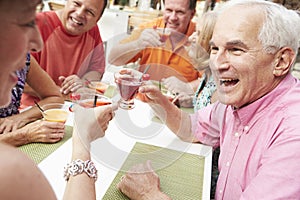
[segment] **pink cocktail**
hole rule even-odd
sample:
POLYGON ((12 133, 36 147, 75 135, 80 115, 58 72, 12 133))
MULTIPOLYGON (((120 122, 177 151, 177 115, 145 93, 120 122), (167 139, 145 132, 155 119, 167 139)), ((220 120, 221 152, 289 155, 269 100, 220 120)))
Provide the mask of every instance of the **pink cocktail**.
POLYGON ((124 71, 120 70, 122 71, 116 73, 115 76, 115 81, 118 87, 120 93, 121 99, 120 104, 119 102, 119 107, 128 110, 134 108, 134 98, 135 98, 139 88, 141 85, 142 83, 141 76, 142 75, 133 73, 133 71, 124 71))

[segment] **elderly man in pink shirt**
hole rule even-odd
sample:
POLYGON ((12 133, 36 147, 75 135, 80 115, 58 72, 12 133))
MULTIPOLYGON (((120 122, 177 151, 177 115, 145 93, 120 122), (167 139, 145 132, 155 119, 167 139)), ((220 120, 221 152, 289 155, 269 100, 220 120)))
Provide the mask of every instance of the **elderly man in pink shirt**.
MULTIPOLYGON (((214 104, 203 109, 192 115, 185 113, 172 104, 153 86, 144 86, 138 91, 143 94, 143 101, 149 103, 156 113, 178 137, 185 141, 196 141, 216 147, 220 145, 221 151, 219 163, 220 174, 218 180, 215 199, 300 199, 300 122, 300 82, 289 73, 295 61, 299 46, 300 24, 300 17, 294 12, 271 2, 255 0, 233 0, 224 4, 215 27, 211 43, 210 65, 217 87, 219 101, 214 104)), ((119 189, 132 199, 170 199, 159 187, 159 179, 154 172, 149 172, 152 166, 148 163, 139 166, 139 170, 148 170, 148 173, 127 173, 118 185, 119 189)))

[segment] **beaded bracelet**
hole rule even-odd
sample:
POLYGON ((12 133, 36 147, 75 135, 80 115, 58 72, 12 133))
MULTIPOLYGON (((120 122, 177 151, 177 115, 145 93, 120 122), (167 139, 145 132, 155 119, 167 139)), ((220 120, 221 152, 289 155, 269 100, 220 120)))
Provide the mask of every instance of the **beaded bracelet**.
POLYGON ((67 182, 72 174, 72 176, 75 176, 84 172, 90 177, 95 179, 96 182, 97 178, 97 170, 94 164, 91 160, 83 161, 79 159, 73 161, 72 162, 67 164, 64 168, 64 178, 67 182))

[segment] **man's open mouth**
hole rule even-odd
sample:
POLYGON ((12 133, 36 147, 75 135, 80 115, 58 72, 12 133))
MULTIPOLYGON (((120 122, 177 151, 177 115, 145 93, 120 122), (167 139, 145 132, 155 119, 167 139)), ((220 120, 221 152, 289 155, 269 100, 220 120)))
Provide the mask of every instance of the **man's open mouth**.
POLYGON ((237 79, 220 79, 220 85, 228 86, 232 86, 238 83, 240 81, 237 79))
POLYGON ((79 25, 83 25, 83 23, 79 21, 72 17, 71 16, 71 20, 75 23, 79 25))

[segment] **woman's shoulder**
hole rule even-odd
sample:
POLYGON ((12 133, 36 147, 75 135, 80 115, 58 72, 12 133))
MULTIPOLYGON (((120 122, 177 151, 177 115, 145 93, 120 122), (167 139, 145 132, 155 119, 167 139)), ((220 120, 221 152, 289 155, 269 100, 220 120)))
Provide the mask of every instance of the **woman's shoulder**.
POLYGON ((25 197, 28 199, 56 199, 55 195, 53 191, 48 182, 42 173, 33 161, 17 148, 8 145, 0 142, 0 158, 1 162, 0 169, 0 179, 4 184, 0 184, 0 193, 1 199, 21 199, 25 197), (47 196, 44 194, 48 194, 47 196))

